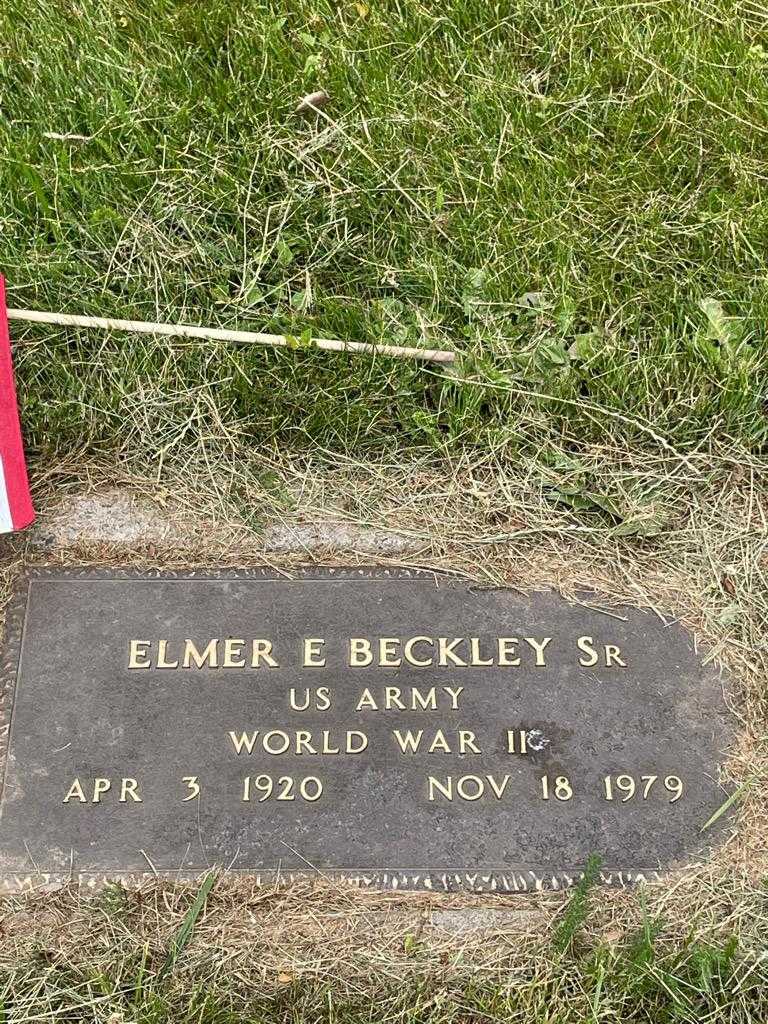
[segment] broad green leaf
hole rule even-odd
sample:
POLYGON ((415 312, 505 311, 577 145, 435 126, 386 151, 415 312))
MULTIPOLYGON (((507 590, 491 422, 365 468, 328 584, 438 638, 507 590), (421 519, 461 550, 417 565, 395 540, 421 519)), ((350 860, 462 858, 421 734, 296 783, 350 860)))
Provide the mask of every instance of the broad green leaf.
POLYGON ((553 487, 552 496, 559 502, 568 506, 577 511, 591 511, 598 510, 606 512, 618 519, 623 518, 615 502, 606 496, 593 492, 574 487, 553 487))
POLYGON ((487 275, 485 270, 481 268, 471 268, 466 274, 464 290, 465 294, 477 294, 483 289, 487 275))
POLYGON ((308 307, 308 294, 306 289, 302 289, 291 294, 290 304, 296 311, 305 311, 308 307))
POLYGON ((289 243, 281 237, 277 241, 276 246, 277 262, 279 266, 284 267, 288 266, 294 260, 294 255, 289 243))
POLYGON ((733 338, 733 326, 724 312, 722 304, 714 298, 708 297, 701 300, 699 304, 709 323, 709 328, 705 337, 727 345, 733 338))
POLYGON ((568 296, 564 296, 554 312, 554 317, 557 327, 562 334, 570 334, 576 319, 576 303, 568 296))
POLYGON ((592 331, 577 335, 569 348, 569 354, 572 358, 582 362, 586 362, 593 358, 600 352, 603 347, 604 341, 603 337, 598 331, 592 331))
POLYGON ((665 531, 666 525, 652 518, 646 519, 630 519, 623 522, 618 525, 613 532, 614 536, 641 537, 652 537, 662 535, 665 531))
POLYGON ((245 293, 244 300, 245 304, 249 306, 253 306, 263 302, 265 298, 265 294, 261 286, 258 282, 255 282, 249 286, 245 293))
POLYGON ((538 345, 536 351, 536 357, 538 361, 549 365, 561 367, 567 367, 570 363, 570 356, 560 341, 554 338, 548 337, 541 340, 538 345))

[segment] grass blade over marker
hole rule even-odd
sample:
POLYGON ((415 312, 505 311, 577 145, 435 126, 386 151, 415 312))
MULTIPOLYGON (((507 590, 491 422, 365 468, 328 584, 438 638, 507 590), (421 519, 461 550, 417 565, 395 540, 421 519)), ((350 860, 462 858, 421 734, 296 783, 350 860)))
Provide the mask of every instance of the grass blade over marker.
POLYGON ((173 966, 179 953, 186 947, 192 936, 196 922, 214 885, 216 878, 215 872, 211 870, 203 881, 193 902, 186 914, 181 925, 171 940, 169 951, 165 961, 159 973, 159 978, 163 977, 173 966))
POLYGON ((754 775, 749 778, 736 789, 702 826, 700 830, 702 833, 713 825, 746 793, 755 781, 758 776, 754 775))

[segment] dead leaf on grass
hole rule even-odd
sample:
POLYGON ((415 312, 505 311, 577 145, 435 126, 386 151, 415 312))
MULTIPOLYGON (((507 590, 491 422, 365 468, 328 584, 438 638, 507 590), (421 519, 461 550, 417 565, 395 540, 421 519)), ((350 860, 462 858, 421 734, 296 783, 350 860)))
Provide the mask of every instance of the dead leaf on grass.
POLYGON ((299 102, 295 109, 295 113, 300 114, 307 114, 316 113, 327 105, 330 100, 330 96, 323 90, 318 90, 305 95, 299 102))

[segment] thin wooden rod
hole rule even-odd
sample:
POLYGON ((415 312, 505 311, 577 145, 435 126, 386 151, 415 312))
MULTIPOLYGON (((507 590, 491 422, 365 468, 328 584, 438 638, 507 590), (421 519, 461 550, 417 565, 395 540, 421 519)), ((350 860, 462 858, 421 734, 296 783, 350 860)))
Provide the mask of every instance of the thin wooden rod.
MULTIPOLYGON (((125 331, 133 333, 150 334, 172 337, 193 338, 241 343, 288 347, 289 343, 284 335, 173 324, 158 323, 8 308, 7 315, 9 320, 14 320, 63 326, 125 331)), ((311 347, 332 351, 348 351, 449 364, 456 359, 453 351, 391 345, 375 345, 367 343, 332 339, 312 338, 311 347)))

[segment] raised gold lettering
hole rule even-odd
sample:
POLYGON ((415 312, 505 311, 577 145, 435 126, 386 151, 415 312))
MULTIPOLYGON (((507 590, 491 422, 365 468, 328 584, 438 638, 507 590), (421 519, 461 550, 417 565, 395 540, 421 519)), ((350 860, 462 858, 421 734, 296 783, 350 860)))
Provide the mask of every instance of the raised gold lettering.
MULTIPOLYGON (((424 730, 415 731, 394 729, 392 734, 402 753, 415 753, 419 751, 424 735, 424 730)), ((475 732, 470 730, 458 729, 457 736, 458 753, 462 755, 469 753, 476 754, 481 753, 475 732)), ((444 730, 439 729, 433 733, 431 743, 424 739, 424 745, 428 753, 440 752, 451 753, 452 748, 444 730)))
POLYGON ((467 730, 459 730, 458 734, 459 740, 459 753, 464 754, 468 752, 478 754, 482 753, 477 745, 476 735, 473 731, 467 730))
POLYGON ((393 730, 393 735, 400 748, 403 753, 413 753, 417 752, 423 735, 423 730, 414 733, 407 729, 401 734, 400 730, 393 730))
POLYGON ((246 643, 244 639, 227 638, 224 642, 224 655, 222 665, 225 668, 240 668, 245 667, 246 662, 242 655, 242 649, 246 643))
POLYGON ((443 690, 451 697, 451 710, 458 710, 458 698, 465 688, 462 686, 454 688, 445 686, 444 685, 443 690))
POLYGON ((324 667, 326 664, 326 660, 322 653, 322 648, 325 644, 325 640, 321 638, 305 638, 303 642, 303 663, 304 667, 324 667))
POLYGON ((418 710, 417 705, 419 705, 421 710, 437 710, 437 705, 436 690, 433 686, 427 693, 425 698, 417 688, 413 688, 412 693, 412 703, 411 701, 412 710, 418 710))
POLYGON ((606 667, 610 667, 614 661, 621 667, 627 667, 625 662, 620 656, 621 652, 619 647, 615 645, 609 644, 605 646, 605 655, 606 667))
POLYGON ((502 798, 510 779, 510 775, 504 775, 500 785, 493 775, 487 775, 486 779, 490 788, 498 800, 502 798))
POLYGON ((449 642, 447 637, 442 637, 438 639, 438 664, 442 667, 446 667, 450 661, 454 665, 466 667, 467 663, 454 653, 454 648, 462 642, 462 638, 455 638, 449 642))
POLYGON ((179 664, 178 659, 171 661, 167 660, 167 649, 169 641, 165 639, 158 640, 158 652, 156 664, 156 668, 161 669, 177 669, 179 664))
POLYGON ((480 641, 478 637, 472 637, 470 640, 470 664, 473 666, 490 666, 494 664, 494 658, 482 659, 480 655, 480 641))
POLYGON ((522 755, 527 754, 527 733, 525 729, 515 730, 507 729, 507 753, 514 754, 518 753, 522 755), (516 736, 518 740, 516 745, 516 736))
POLYGON ((316 755, 317 751, 311 744, 312 733, 308 731, 297 731, 295 735, 295 740, 296 746, 295 750, 296 754, 308 753, 316 755))
POLYGON ((190 795, 182 798, 182 802, 190 801, 194 799, 199 795, 201 787, 200 787, 197 776, 189 776, 183 777, 182 781, 186 783, 187 787, 190 791, 190 795))
POLYGON ((109 791, 111 787, 111 781, 107 778, 98 778, 94 779, 92 803, 100 803, 102 795, 109 791))
POLYGON ((351 754, 357 754, 363 752, 368 746, 368 738, 366 734, 357 730, 349 730, 346 735, 346 753, 351 754), (354 746, 353 739, 355 736, 358 740, 358 745, 354 746))
POLYGON ((193 662, 198 669, 204 666, 212 668, 218 668, 218 639, 215 638, 210 640, 201 653, 193 641, 189 639, 186 639, 183 653, 182 664, 184 668, 190 668, 193 662))
POLYGON ((337 746, 333 747, 331 743, 328 730, 322 730, 322 754, 339 754, 341 749, 337 746))
POLYGON ((268 753, 274 755, 284 754, 290 745, 290 738, 288 734, 281 730, 271 730, 263 735, 262 740, 263 749, 268 753), (275 738, 277 739, 277 744, 273 743, 275 738))
POLYGON ((382 667, 397 667, 401 665, 402 658, 396 655, 400 645, 400 640, 396 638, 379 638, 379 665, 382 667))
POLYGON ((447 776, 444 784, 432 776, 428 776, 428 798, 432 803, 435 799, 435 791, 439 792, 446 800, 453 801, 453 781, 451 776, 447 776))
POLYGON ((373 660, 373 656, 370 642, 364 638, 350 638, 349 643, 349 663, 350 667, 364 667, 370 665, 373 660))
POLYGON ((516 656, 517 652, 518 638, 500 637, 498 640, 498 662, 499 666, 520 666, 520 656, 516 656))
POLYGON ((399 687, 387 686, 385 689, 385 706, 388 710, 394 707, 398 708, 400 710, 404 710, 407 708, 400 698, 401 690, 399 687))
POLYGON ((261 659, 271 668, 279 668, 278 662, 272 656, 272 643, 264 639, 253 639, 251 651, 251 667, 259 668, 261 659))
MULTIPOLYGON (((468 802, 473 802, 481 798, 486 793, 486 784, 496 799, 502 799, 510 780, 510 775, 504 775, 500 780, 490 775, 486 775, 484 779, 478 775, 469 774, 460 777, 456 780, 455 787, 456 795, 461 799, 468 802)), ((428 801, 434 801, 436 792, 449 801, 454 800, 454 780, 452 776, 445 776, 443 782, 432 776, 428 776, 428 801)))
POLYGON ((432 743, 429 747, 429 753, 434 753, 437 749, 450 754, 451 749, 442 730, 437 730, 432 743))
POLYGON ((67 804, 71 799, 76 799, 80 802, 85 803, 87 800, 81 784, 78 778, 76 778, 62 801, 67 804))
MULTIPOLYGON (((312 695, 313 691, 309 688, 305 688, 302 699, 297 698, 297 689, 292 687, 289 691, 289 704, 292 710, 299 711, 307 711, 312 701, 312 695)), ((319 687, 314 691, 315 699, 315 708, 318 710, 327 710, 331 704, 329 689, 326 687, 319 687)))
POLYGON ((355 708, 356 712, 365 709, 378 710, 378 704, 368 688, 365 688, 355 708))
POLYGON ((151 641, 143 640, 129 640, 129 652, 128 669, 149 669, 151 666, 151 661, 147 656, 147 648, 150 647, 151 641))
POLYGON ((298 704, 296 697, 296 689, 292 687, 289 692, 289 704, 292 710, 300 711, 304 711, 309 708, 311 697, 311 692, 309 688, 305 688, 304 695, 304 700, 303 704, 298 704))
POLYGON ((258 734, 258 730, 255 730, 252 734, 242 733, 238 736, 234 731, 229 731, 229 736, 238 755, 245 749, 248 754, 252 754, 258 734))
POLYGON ((119 802, 123 803, 127 802, 129 796, 133 802, 142 802, 142 798, 139 796, 137 788, 138 784, 137 780, 133 778, 122 778, 120 791, 119 802))
POLYGON ((540 644, 535 638, 527 637, 523 637, 524 641, 532 647, 536 654, 536 659, 535 663, 537 667, 542 667, 546 665, 544 651, 553 638, 551 637, 545 637, 540 644))
POLYGON ((598 655, 593 646, 593 637, 584 635, 577 639, 577 646, 587 657, 579 657, 579 664, 584 667, 590 667, 595 665, 598 660, 598 655))
POLYGON ((433 655, 430 655, 426 660, 416 658, 413 653, 413 649, 416 644, 425 643, 434 646, 434 642, 431 638, 424 636, 418 636, 408 639, 404 645, 403 656, 408 663, 418 667, 429 667, 432 663, 433 655))
POLYGON ((457 794, 463 799, 467 801, 473 801, 478 799, 483 795, 485 787, 483 781, 479 776, 471 775, 466 775, 458 779, 456 786, 457 794), (467 790, 467 786, 471 783, 475 787, 474 794, 467 790))
MULTIPOLYGON (((258 798, 259 802, 263 802, 273 796, 277 801, 294 801, 296 797, 294 791, 296 780, 290 776, 280 776, 277 780, 277 787, 274 780, 270 775, 262 774, 252 778, 248 776, 244 777, 243 782, 242 801, 251 802, 251 784, 253 780, 253 787, 261 794, 258 798)), ((299 792, 302 799, 307 802, 314 802, 319 799, 323 791, 323 785, 320 779, 312 775, 299 780, 299 792)))

